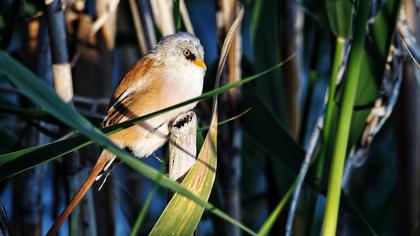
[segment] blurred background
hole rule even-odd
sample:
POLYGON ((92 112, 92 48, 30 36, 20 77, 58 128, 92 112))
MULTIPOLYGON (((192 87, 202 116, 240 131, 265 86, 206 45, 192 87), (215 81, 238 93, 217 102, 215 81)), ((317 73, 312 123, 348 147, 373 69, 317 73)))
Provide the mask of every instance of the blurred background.
MULTIPOLYGON (((271 228, 271 235, 319 235, 324 215, 326 193, 333 150, 343 148, 346 153, 337 235, 419 235, 420 201, 420 73, 418 61, 420 56, 420 0, 369 0, 368 17, 364 23, 358 1, 344 0, 241 0, 51 0, 3 0, 0 4, 0 48, 30 70, 93 123, 99 126, 111 95, 118 82, 134 63, 152 48, 161 37, 179 31, 188 31, 195 34, 204 46, 207 68, 204 91, 212 91, 222 43, 242 6, 245 12, 239 33, 235 35, 222 77, 222 84, 232 83, 270 68, 285 60, 286 64, 252 82, 225 92, 219 98, 219 121, 232 120, 218 127, 218 165, 215 183, 209 201, 253 230, 258 231, 281 200, 286 202, 271 228), (346 103, 344 91, 346 80, 358 79, 346 147, 335 144, 341 106, 346 103), (355 54, 360 55, 354 78, 349 71, 355 54), (366 34, 358 45, 358 29, 366 34), (299 173, 307 178, 294 185, 299 173)), ((44 235, 89 172, 100 151, 99 147, 92 145, 0 181, 1 228, 4 235, 44 235)), ((116 167, 101 190, 95 185, 60 232, 60 235, 127 235, 155 184, 122 163, 116 167)), ((72 130, 48 116, 0 74, 0 154, 49 143, 62 137, 72 130)), ((246 235, 238 228, 205 211, 196 231, 196 235, 246 235)), ((168 190, 160 187, 153 199, 139 234, 148 234, 168 201, 168 190)), ((211 115, 211 99, 199 103, 196 109, 200 127, 208 127, 211 115)), ((162 164, 155 157, 142 160, 158 170, 162 164)), ((156 155, 163 157, 166 151, 164 147, 156 155)))

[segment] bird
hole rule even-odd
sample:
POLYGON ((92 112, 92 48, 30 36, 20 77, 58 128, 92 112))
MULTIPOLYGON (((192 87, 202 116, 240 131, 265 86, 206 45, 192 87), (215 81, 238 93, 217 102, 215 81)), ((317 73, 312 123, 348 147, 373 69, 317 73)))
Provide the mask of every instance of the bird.
MULTIPOLYGON (((102 123, 102 127, 106 127, 152 113, 201 95, 203 88, 204 75, 207 69, 204 59, 204 51, 199 39, 192 34, 185 32, 179 32, 162 38, 156 46, 135 63, 123 77, 114 91, 109 103, 105 117, 102 123)), ((158 115, 143 122, 120 131, 109 136, 109 139, 121 148, 128 148, 138 158, 150 156, 167 141, 169 133, 170 123, 173 119, 184 112, 191 110, 196 106, 197 102, 195 102, 158 115)), ((97 180, 110 170, 116 156, 105 148, 98 158, 90 173, 78 191, 47 233, 47 235, 55 235, 61 225, 70 214, 93 184, 97 180)))

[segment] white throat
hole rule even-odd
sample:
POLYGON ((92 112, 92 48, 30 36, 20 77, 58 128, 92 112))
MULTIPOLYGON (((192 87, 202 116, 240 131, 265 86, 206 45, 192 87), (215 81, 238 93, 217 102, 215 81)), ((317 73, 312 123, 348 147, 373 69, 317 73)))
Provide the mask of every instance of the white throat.
POLYGON ((175 99, 178 103, 201 95, 203 87, 203 83, 205 71, 201 68, 191 63, 192 64, 187 65, 175 66, 168 66, 169 69, 166 71, 165 86, 164 90, 167 95, 171 97, 170 100, 175 99))

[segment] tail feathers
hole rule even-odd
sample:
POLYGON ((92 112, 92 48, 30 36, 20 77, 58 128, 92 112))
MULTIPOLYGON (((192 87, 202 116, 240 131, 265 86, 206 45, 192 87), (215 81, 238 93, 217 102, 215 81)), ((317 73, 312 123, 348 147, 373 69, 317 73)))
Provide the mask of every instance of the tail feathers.
POLYGON ((101 154, 92 170, 90 174, 72 199, 67 207, 61 214, 54 224, 50 229, 47 234, 47 236, 57 235, 55 234, 58 232, 59 228, 68 217, 84 196, 90 188, 95 181, 97 176, 104 168, 114 157, 114 155, 108 151, 104 150, 101 154))
POLYGON ((104 185, 107 179, 111 172, 109 171, 108 170, 105 174, 105 175, 98 189, 98 191, 100 191, 104 185))
POLYGON ((115 156, 110 160, 108 162, 101 172, 97 175, 96 180, 97 181, 101 180, 101 183, 99 188, 98 191, 101 190, 105 183, 112 170, 119 164, 121 163, 121 160, 115 158, 115 156))

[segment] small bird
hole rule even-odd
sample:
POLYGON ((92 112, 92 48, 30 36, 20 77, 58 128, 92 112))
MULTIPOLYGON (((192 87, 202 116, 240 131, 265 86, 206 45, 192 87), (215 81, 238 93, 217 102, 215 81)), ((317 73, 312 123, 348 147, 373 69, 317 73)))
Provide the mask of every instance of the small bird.
MULTIPOLYGON (((198 38, 189 33, 179 32, 162 38, 155 48, 149 52, 134 65, 122 79, 116 88, 111 99, 102 125, 106 127, 160 110, 198 96, 202 93, 204 76, 207 68, 204 62, 204 50, 198 38)), ((196 102, 164 113, 111 135, 109 137, 115 144, 122 148, 129 148, 137 158, 147 157, 152 154, 167 141, 169 132, 169 124, 177 115, 195 108, 196 102)), ((109 173, 110 167, 115 159, 115 155, 107 150, 103 150, 91 172, 69 204, 56 221, 46 235, 55 235, 61 225, 80 201, 95 181, 105 174, 109 173)))

